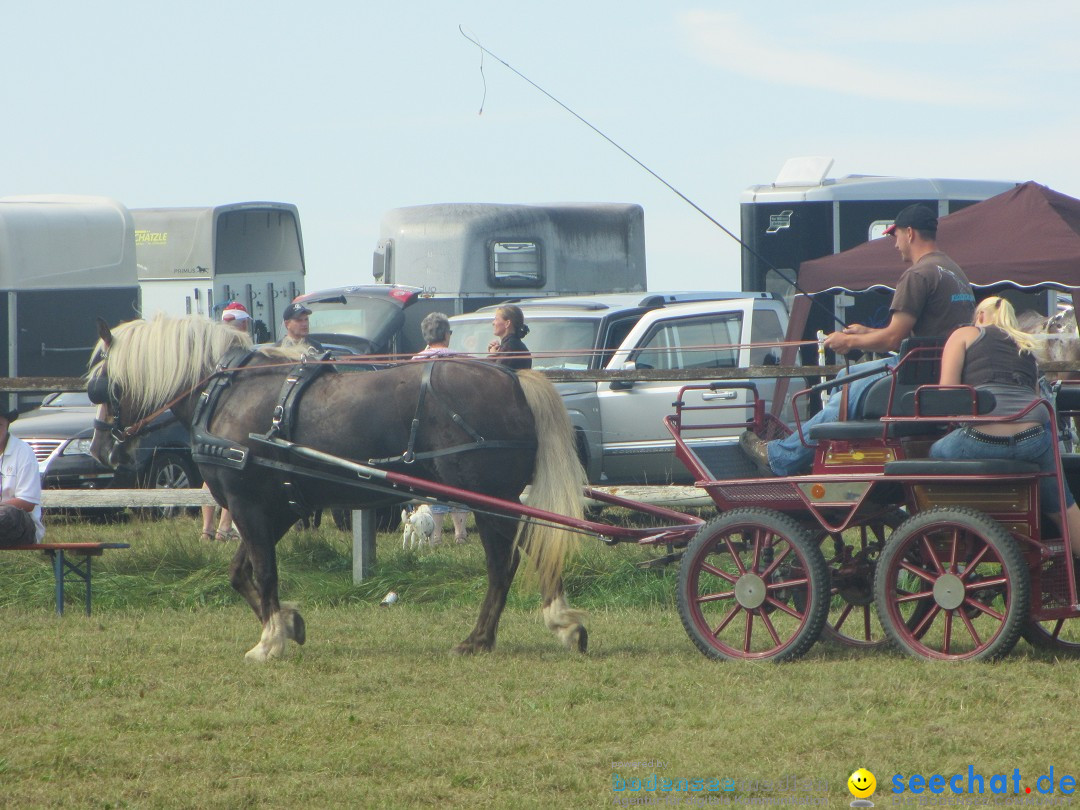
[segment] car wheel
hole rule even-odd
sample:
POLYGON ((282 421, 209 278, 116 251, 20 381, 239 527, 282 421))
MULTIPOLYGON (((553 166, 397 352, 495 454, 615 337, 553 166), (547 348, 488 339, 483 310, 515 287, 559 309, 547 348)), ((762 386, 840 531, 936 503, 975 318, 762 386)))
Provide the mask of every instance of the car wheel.
MULTIPOLYGON (((190 464, 177 454, 168 452, 156 454, 144 481, 144 489, 166 489, 189 488, 197 486, 196 477, 190 464)), ((194 514, 197 510, 193 507, 165 506, 161 507, 153 507, 141 510, 145 516, 155 519, 172 517, 187 513, 194 514)))

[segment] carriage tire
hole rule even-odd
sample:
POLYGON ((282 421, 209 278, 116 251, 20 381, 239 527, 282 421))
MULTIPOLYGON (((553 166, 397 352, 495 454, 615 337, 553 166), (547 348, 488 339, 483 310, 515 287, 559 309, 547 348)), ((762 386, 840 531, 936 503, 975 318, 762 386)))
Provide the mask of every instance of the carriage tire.
MULTIPOLYGON (((192 488, 202 485, 192 465, 175 453, 163 452, 155 454, 144 481, 144 489, 163 489, 192 488)), ((150 507, 140 510, 143 515, 152 519, 163 519, 186 514, 194 514, 198 511, 197 507, 163 506, 159 507, 150 507)))
POLYGON ((830 577, 820 548, 794 519, 770 509, 751 508, 728 511, 702 526, 690 542, 682 558, 678 579, 677 601, 680 618, 690 638, 702 653, 713 659, 787 661, 804 655, 818 638, 829 608, 830 577))
POLYGON ((1058 653, 1064 653, 1071 656, 1080 656, 1080 637, 1075 628, 1080 627, 1080 618, 1063 619, 1039 621, 1029 618, 1025 623, 1022 629, 1022 637, 1033 647, 1042 650, 1058 653), (1062 637, 1067 627, 1070 632, 1062 637))
POLYGON ((1030 606, 1030 570, 1016 540, 1002 525, 982 512, 965 507, 937 507, 911 517, 892 534, 878 561, 874 585, 875 602, 882 625, 893 644, 915 657, 939 660, 994 660, 1007 654, 1015 645, 1028 618, 1030 606), (979 560, 977 568, 969 567, 971 560, 979 560))

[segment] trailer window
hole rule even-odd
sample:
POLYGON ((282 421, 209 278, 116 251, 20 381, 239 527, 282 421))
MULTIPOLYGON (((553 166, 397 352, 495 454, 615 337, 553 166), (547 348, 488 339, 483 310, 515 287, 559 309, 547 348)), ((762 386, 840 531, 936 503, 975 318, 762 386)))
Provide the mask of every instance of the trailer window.
POLYGON ((497 241, 490 244, 489 257, 490 279, 493 286, 502 287, 543 287, 544 280, 541 268, 541 252, 539 243, 534 241, 497 241))

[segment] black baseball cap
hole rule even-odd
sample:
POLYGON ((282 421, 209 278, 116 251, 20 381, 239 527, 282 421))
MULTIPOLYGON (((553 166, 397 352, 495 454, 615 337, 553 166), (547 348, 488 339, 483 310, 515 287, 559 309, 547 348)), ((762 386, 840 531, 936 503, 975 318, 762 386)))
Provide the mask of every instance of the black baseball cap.
POLYGON ((310 315, 312 311, 300 303, 295 302, 288 305, 283 312, 282 320, 285 321, 293 319, 305 315, 310 315))
POLYGON ((910 227, 918 230, 936 232, 938 225, 937 216, 930 208, 922 204, 913 204, 905 208, 898 213, 893 224, 884 230, 884 234, 890 235, 894 233, 896 229, 910 227))
POLYGON ((18 409, 11 409, 10 411, 0 407, 0 417, 6 420, 9 424, 17 419, 19 415, 18 409))

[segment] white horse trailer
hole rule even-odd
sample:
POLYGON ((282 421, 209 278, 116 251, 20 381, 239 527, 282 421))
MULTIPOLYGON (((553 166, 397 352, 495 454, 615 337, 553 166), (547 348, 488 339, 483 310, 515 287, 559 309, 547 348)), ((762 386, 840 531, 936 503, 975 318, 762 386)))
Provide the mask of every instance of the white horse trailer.
POLYGON ((273 202, 244 202, 210 207, 133 209, 138 276, 142 292, 142 313, 149 318, 159 311, 169 315, 201 314, 216 319, 228 302, 239 301, 251 312, 255 341, 277 340, 281 335, 281 311, 297 296, 304 292, 305 261, 298 210, 295 205, 273 202))
POLYGON ((139 291, 135 255, 134 223, 130 211, 118 201, 96 196, 38 195, 0 198, 0 292, 4 297, 0 310, 0 333, 6 337, 6 350, 0 353, 0 376, 78 376, 83 373, 97 337, 97 316, 112 324, 138 317, 139 291))

